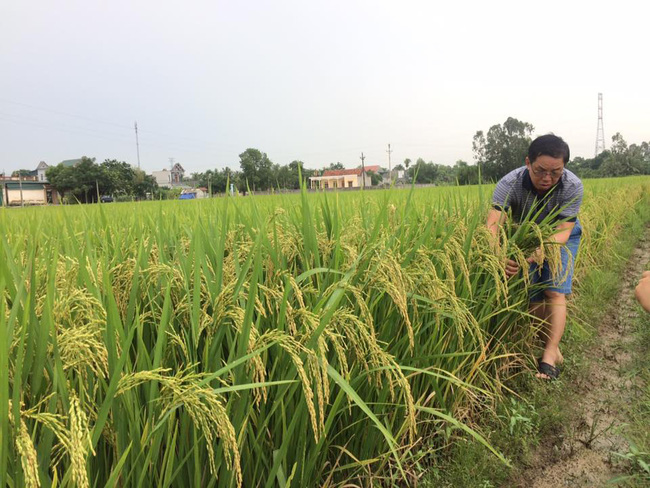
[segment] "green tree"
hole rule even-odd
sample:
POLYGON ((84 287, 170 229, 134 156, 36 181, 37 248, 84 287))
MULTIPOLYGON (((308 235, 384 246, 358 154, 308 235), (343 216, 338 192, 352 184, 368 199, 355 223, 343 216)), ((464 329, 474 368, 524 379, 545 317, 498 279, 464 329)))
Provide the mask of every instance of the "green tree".
POLYGON ((31 170, 25 169, 18 169, 20 170, 13 171, 11 175, 13 177, 17 177, 21 176, 22 177, 31 176, 31 170))
POLYGON ((220 171, 217 175, 217 191, 226 193, 230 192, 230 184, 235 188, 241 188, 245 186, 245 181, 241 172, 234 171, 227 167, 220 171))
POLYGON ((208 171, 197 173, 191 173, 191 180, 199 187, 204 187, 209 189, 214 186, 214 182, 216 175, 216 171, 210 170, 206 170, 208 171))
POLYGON ((339 162, 335 162, 337 163, 329 163, 331 164, 327 167, 323 169, 325 170, 343 170, 346 168, 339 162))
POLYGON ((453 168, 455 175, 456 180, 459 185, 471 185, 479 183, 478 172, 478 165, 470 165, 466 162, 462 160, 457 160, 453 168))
POLYGON ((438 175, 438 167, 432 162, 427 163, 422 158, 418 158, 414 167, 412 167, 407 171, 411 180, 418 184, 430 184, 434 183, 438 175))
POLYGON ((95 162, 95 158, 89 158, 85 156, 81 158, 81 162, 74 167, 76 187, 72 190, 78 200, 83 203, 89 203, 98 201, 97 189, 100 193, 106 193, 109 186, 108 179, 105 175, 102 170, 95 162))
POLYGON ((626 176, 636 174, 642 174, 645 166, 642 148, 636 145, 628 146, 621 133, 616 133, 612 138, 612 143, 609 156, 605 160, 602 165, 601 170, 602 175, 607 177, 612 176, 626 176))
POLYGON ((447 165, 439 164, 435 164, 437 174, 434 183, 441 185, 448 185, 456 183, 456 175, 453 167, 447 165))
POLYGON ((600 167, 602 166, 602 162, 606 159, 609 154, 609 151, 604 151, 595 158, 584 158, 579 156, 575 157, 567 164, 567 168, 581 178, 591 178, 600 177, 601 175, 600 167))
POLYGON ((370 176, 371 181, 371 185, 374 186, 381 184, 383 180, 382 176, 378 174, 373 171, 366 171, 367 175, 370 176))
POLYGON ((113 194, 134 195, 135 169, 127 163, 122 161, 121 162, 114 159, 106 159, 100 166, 103 183, 103 193, 108 194, 113 194))
POLYGON ((89 158, 85 156, 81 158, 80 163, 72 167, 65 167, 61 164, 47 169, 46 174, 50 183, 63 197, 68 196, 74 196, 73 200, 82 203, 98 202, 97 189, 100 194, 106 194, 110 188, 110 183, 103 169, 95 163, 95 158, 89 158))
POLYGON ((133 169, 133 178, 131 186, 131 194, 138 199, 143 199, 147 198, 147 194, 154 195, 158 187, 156 180, 152 175, 148 175, 143 171, 139 169, 133 169))
POLYGON ((245 184, 247 181, 248 187, 252 190, 266 190, 272 187, 273 183, 272 172, 273 164, 266 154, 254 148, 250 148, 239 155, 242 174, 245 184))
POLYGON ((282 166, 275 164, 273 168, 274 178, 275 182, 274 187, 278 189, 287 189, 292 187, 293 183, 290 170, 287 164, 282 166))
POLYGON ((306 169, 303 162, 299 160, 295 160, 288 164, 292 180, 292 184, 291 188, 296 189, 300 188, 300 176, 301 174, 303 182, 307 182, 309 178, 314 174, 314 170, 306 169))
POLYGON ((482 177, 489 181, 496 181, 509 172, 523 165, 527 154, 528 148, 532 140, 531 138, 534 128, 531 124, 510 117, 501 125, 497 124, 491 127, 485 135, 482 131, 477 131, 474 137, 472 146, 476 161, 481 167, 482 177))
POLYGON ((54 166, 50 166, 46 171, 46 177, 50 184, 61 196, 63 198, 74 189, 76 184, 75 177, 74 168, 70 167, 65 167, 61 164, 54 166))
POLYGON ((228 166, 222 169, 208 170, 203 173, 193 173, 192 178, 198 186, 208 188, 211 190, 212 194, 222 193, 226 193, 230 190, 229 185, 232 184, 240 190, 246 190, 246 185, 245 180, 242 180, 241 174, 232 170, 228 166), (241 180, 243 183, 239 184, 241 180))
MULTIPOLYGON (((647 175, 650 174, 650 142, 643 142, 638 146, 638 149, 641 161, 642 161, 641 166, 642 173, 647 175)), ((632 145, 632 147, 636 145, 632 145)))

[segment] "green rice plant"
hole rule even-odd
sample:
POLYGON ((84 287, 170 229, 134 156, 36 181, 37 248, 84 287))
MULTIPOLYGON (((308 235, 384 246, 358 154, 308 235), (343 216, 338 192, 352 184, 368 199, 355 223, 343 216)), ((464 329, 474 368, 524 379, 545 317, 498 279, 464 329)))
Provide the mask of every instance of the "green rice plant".
MULTIPOLYGON (((188 202, 165 201, 48 208, 0 209, 1 241, 0 288, 0 484, 11 486, 294 486, 409 483, 412 467, 427 453, 434 453, 459 435, 472 436, 491 449, 475 424, 477 413, 496 408, 508 378, 522 370, 534 331, 529 324, 526 274, 507 280, 501 266, 505 254, 523 256, 548 241, 552 228, 527 224, 505 230, 503 247, 497 252, 484 225, 489 187, 446 188, 222 198, 188 202)), ((577 266, 588 266, 591 253, 606 252, 615 244, 616 220, 637 205, 648 205, 648 178, 635 178, 589 185, 583 219, 586 235, 577 266), (607 213, 589 201, 609 200, 607 213)))

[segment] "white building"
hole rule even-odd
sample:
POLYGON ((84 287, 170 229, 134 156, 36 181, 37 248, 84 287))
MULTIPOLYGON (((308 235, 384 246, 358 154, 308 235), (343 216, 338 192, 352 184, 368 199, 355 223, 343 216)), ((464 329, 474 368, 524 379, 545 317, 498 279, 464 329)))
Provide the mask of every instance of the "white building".
POLYGON ((37 180, 40 182, 47 182, 46 171, 49 167, 49 165, 43 161, 41 161, 37 167, 36 170, 37 176, 37 180))
POLYGON ((183 177, 185 171, 179 163, 175 163, 171 170, 164 169, 161 171, 156 171, 152 172, 152 175, 155 179, 159 187, 166 187, 170 188, 174 186, 178 186, 182 183, 183 177))
POLYGON ((336 170, 325 170, 322 175, 309 177, 311 189, 355 188, 359 188, 362 186, 368 187, 372 186, 371 177, 360 168, 356 169, 336 170))

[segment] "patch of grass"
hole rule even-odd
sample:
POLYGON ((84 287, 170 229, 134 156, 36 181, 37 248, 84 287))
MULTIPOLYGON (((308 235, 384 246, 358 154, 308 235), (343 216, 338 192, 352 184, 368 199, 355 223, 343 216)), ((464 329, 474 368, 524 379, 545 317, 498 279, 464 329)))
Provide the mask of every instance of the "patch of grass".
MULTIPOLYGON (((543 395, 542 389, 533 387, 533 383, 525 385, 528 381, 521 377, 518 383, 524 388, 528 388, 532 398, 527 400, 522 397, 511 396, 508 400, 498 405, 494 415, 486 416, 479 422, 482 426, 481 430, 490 444, 498 449, 514 467, 528 464, 534 450, 539 444, 545 430, 553 427, 539 411, 535 401, 536 394, 543 395)), ((511 468, 496 462, 494 456, 488 454, 485 448, 477 442, 467 438, 463 438, 455 441, 452 447, 438 461, 437 467, 431 469, 422 481, 423 487, 490 487, 503 486, 511 476, 511 468)), ((554 418, 559 419, 559 411, 555 413, 554 418)))
POLYGON ((635 378, 635 394, 630 408, 631 418, 625 429, 625 436, 629 444, 629 450, 620 457, 628 462, 630 474, 616 479, 619 484, 636 488, 650 485, 650 427, 650 371, 647 365, 647 359, 650 355, 650 315, 638 307, 639 315, 635 323, 635 360, 627 372, 627 376, 635 378))
POLYGON ((485 455, 485 450, 478 446, 478 444, 467 439, 461 439, 455 445, 453 451, 453 462, 443 461, 441 467, 431 469, 421 483, 422 488, 455 487, 478 487, 491 488, 499 485, 506 480, 509 474, 507 467, 501 464, 496 464, 493 459, 485 455))

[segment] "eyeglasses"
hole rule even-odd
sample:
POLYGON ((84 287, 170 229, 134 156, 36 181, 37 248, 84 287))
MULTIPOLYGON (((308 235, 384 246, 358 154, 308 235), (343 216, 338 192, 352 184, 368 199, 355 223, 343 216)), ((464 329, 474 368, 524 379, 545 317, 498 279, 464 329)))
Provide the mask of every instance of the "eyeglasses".
POLYGON ((562 169, 558 169, 550 171, 538 169, 532 169, 532 171, 536 176, 541 177, 549 176, 554 179, 561 177, 563 173, 563 167, 562 169))

